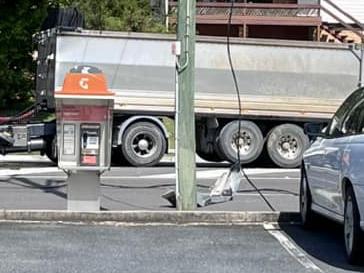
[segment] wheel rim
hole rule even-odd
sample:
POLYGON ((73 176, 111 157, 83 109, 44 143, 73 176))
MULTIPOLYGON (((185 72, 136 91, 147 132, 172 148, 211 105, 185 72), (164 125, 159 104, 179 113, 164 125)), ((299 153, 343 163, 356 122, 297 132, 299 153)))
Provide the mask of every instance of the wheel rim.
POLYGON ((294 136, 290 134, 286 134, 288 135, 282 135, 279 139, 277 143, 277 150, 281 157, 292 160, 297 158, 301 152, 302 148, 300 147, 298 139, 294 136))
POLYGON ((304 176, 303 178, 302 176, 302 183, 301 200, 300 204, 301 208, 301 214, 302 222, 305 223, 306 221, 308 206, 308 196, 307 187, 307 183, 304 176))
POLYGON ((347 200, 345 212, 345 221, 344 225, 345 241, 347 253, 351 253, 351 251, 353 246, 354 234, 354 222, 353 209, 353 205, 352 198, 349 196, 347 200))
POLYGON ((152 135, 144 133, 140 133, 136 135, 135 135, 133 139, 132 140, 132 147, 133 151, 136 155, 140 157, 145 158, 149 157, 155 153, 157 149, 156 141, 152 135))
POLYGON ((254 137, 252 133, 246 130, 241 130, 239 135, 239 132, 234 133, 231 140, 231 147, 236 153, 239 145, 239 149, 240 155, 244 156, 249 154, 253 148, 254 146, 252 142, 254 142, 252 140, 254 137))

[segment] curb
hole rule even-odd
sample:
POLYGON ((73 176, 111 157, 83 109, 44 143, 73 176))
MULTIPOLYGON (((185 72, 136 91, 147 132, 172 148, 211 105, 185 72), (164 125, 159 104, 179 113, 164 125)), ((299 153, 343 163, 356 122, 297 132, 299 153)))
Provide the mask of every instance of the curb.
POLYGON ((223 211, 219 212, 201 211, 184 212, 148 211, 123 211, 101 212, 76 212, 47 210, 0 210, 0 221, 33 221, 48 222, 52 221, 73 222, 116 222, 132 224, 219 224, 224 225, 258 223, 270 222, 285 223, 300 222, 299 214, 295 212, 229 212, 223 211))

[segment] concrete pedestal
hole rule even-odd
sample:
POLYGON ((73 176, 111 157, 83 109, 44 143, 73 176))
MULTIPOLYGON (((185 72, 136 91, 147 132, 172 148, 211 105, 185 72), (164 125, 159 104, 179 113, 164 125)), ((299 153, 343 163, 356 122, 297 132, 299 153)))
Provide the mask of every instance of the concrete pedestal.
POLYGON ((100 211, 100 176, 98 171, 76 171, 78 172, 69 174, 67 181, 68 185, 68 192, 67 207, 68 211, 100 211))

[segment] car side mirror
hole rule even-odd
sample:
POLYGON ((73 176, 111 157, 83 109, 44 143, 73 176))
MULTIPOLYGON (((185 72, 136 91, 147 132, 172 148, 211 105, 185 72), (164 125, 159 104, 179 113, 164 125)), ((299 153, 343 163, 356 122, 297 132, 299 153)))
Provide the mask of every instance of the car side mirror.
POLYGON ((304 133, 311 137, 317 138, 315 137, 321 137, 325 136, 325 130, 327 125, 324 123, 308 123, 304 124, 304 133))

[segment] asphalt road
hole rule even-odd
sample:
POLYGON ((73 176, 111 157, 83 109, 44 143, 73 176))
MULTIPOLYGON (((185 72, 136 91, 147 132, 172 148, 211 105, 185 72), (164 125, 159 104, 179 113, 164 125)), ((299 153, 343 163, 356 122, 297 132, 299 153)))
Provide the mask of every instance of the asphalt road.
MULTIPOLYGON (((50 162, 43 160, 23 161, 19 160, 12 161, 0 161, 0 208, 9 209, 67 209, 67 194, 66 175, 50 162)), ((160 197, 163 193, 175 187, 175 171, 172 163, 163 163, 156 167, 150 168, 114 167, 102 177, 101 204, 103 210, 174 210, 170 203, 160 197)), ((264 195, 274 209, 278 211, 298 211, 299 170, 295 169, 291 170, 275 169, 260 169, 248 168, 246 172, 250 180, 264 195)), ((271 210, 247 180, 243 179, 238 193, 231 202, 212 205, 198 209, 202 210, 231 211, 267 211, 271 210)), ((225 164, 220 165, 204 163, 197 168, 197 183, 199 192, 207 192, 221 174, 229 170, 229 165, 225 164)))
MULTIPOLYGON (((307 231, 296 225, 285 225, 277 228, 269 225, 249 226, 105 226, 12 223, 0 222, 0 272, 160 272, 247 272, 251 273, 273 272, 328 272, 364 272, 364 267, 353 267, 346 262, 342 232, 342 227, 330 222, 324 222, 314 230, 307 231)), ((67 191, 65 174, 46 160, 21 159, 16 156, 14 160, 0 160, 0 208, 11 209, 66 209, 67 191)), ((174 188, 175 178, 173 164, 165 162, 156 168, 142 168, 115 167, 102 178, 102 210, 175 210, 161 196, 166 190, 174 188)), ((251 168, 246 170, 250 179, 261 191, 276 211, 298 211, 298 196, 299 174, 298 170, 267 169, 257 169, 251 168)), ((269 211, 268 207, 259 195, 246 180, 242 180, 238 195, 230 202, 199 208, 200 210, 253 211, 269 211)), ((207 191, 219 175, 228 169, 228 165, 199 164, 197 171, 198 191, 207 191)))
POLYGON ((320 272, 330 273, 353 272, 363 272, 364 267, 354 267, 347 264, 344 255, 343 245, 340 238, 340 227, 323 228, 313 232, 304 231, 298 226, 281 226, 273 229, 267 225, 263 226, 95 226, 81 225, 0 223, 0 272, 25 273, 35 272, 39 273, 62 272, 98 272, 129 272, 136 273, 153 272, 194 273, 209 272, 290 273, 295 272, 299 273, 320 272))

